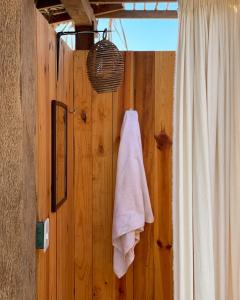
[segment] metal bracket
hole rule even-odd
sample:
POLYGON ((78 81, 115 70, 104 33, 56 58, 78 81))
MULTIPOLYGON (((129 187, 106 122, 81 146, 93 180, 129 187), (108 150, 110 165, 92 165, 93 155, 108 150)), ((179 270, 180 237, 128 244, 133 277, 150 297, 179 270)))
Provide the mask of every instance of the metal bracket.
POLYGON ((83 31, 77 30, 73 31, 57 32, 56 37, 57 56, 57 79, 58 81, 59 69, 59 65, 60 47, 60 40, 62 36, 71 35, 76 35, 74 36, 81 34, 88 34, 103 33, 103 38, 106 38, 106 34, 112 31, 108 31, 106 28, 105 30, 98 31, 100 30, 83 31))

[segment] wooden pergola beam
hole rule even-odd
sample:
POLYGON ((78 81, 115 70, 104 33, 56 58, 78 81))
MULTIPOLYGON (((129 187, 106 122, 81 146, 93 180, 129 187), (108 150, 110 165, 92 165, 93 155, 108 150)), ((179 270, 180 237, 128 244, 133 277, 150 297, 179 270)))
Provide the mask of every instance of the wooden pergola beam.
MULTIPOLYGON (((90 3, 93 4, 105 4, 109 3, 107 4, 122 3, 151 3, 155 2, 152 0, 90 0, 90 3)), ((160 1, 156 1, 159 3, 177 3, 177 0, 158 0, 160 1)))
POLYGON ((67 12, 66 13, 56 14, 57 15, 52 15, 50 19, 48 20, 50 24, 57 23, 59 23, 69 21, 71 20, 71 18, 67 12))
POLYGON ((110 13, 102 14, 96 17, 99 18, 103 18, 122 19, 177 19, 178 15, 177 11, 173 10, 164 11, 156 10, 149 11, 139 10, 120 10, 122 11, 118 11, 110 13))
POLYGON ((124 8, 122 4, 105 4, 101 5, 94 5, 92 6, 94 11, 94 13, 96 17, 96 18, 101 15, 103 14, 115 12, 121 10, 125 9, 124 8))
POLYGON ((71 17, 75 23, 75 25, 85 25, 89 26, 96 22, 93 10, 88 0, 61 0, 61 1, 65 8, 68 13, 71 17))
POLYGON ((39 9, 47 9, 52 7, 57 6, 62 4, 60 0, 39 0, 37 1, 36 2, 36 8, 39 9))

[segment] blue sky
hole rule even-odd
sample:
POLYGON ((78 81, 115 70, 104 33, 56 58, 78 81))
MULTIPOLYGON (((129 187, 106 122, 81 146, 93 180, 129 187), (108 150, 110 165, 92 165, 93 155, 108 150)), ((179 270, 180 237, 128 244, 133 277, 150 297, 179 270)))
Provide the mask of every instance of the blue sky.
MULTIPOLYGON (((177 46, 178 30, 178 20, 168 19, 122 19, 122 26, 124 30, 127 42, 128 50, 151 51, 155 51, 176 50, 177 46)), ((117 46, 121 50, 127 50, 123 41, 123 36, 121 32, 121 26, 119 20, 114 20, 114 25, 112 35, 112 40, 117 46), (118 35, 117 30, 120 33, 118 35)), ((104 28, 108 28, 109 20, 107 19, 100 19, 98 25, 98 30, 103 30, 104 28)), ((137 4, 135 9, 143 9, 143 4, 137 4)), ((154 4, 147 4, 147 9, 153 9, 154 4)), ((132 9, 132 5, 128 3, 124 9, 132 9)), ((169 9, 176 9, 176 4, 169 5, 169 9)), ((158 8, 165 9, 164 4, 160 4, 158 8)))
MULTIPOLYGON (((145 51, 159 51, 176 50, 177 46, 178 32, 178 20, 172 19, 123 19, 121 20, 113 20, 112 40, 120 50, 145 51), (123 28, 126 37, 128 50, 126 49, 121 28, 123 28)), ((98 29, 103 30, 109 27, 109 19, 99 19, 98 24, 98 29)), ((72 24, 73 23, 59 25, 56 31, 69 30, 74 30, 72 24)), ((74 50, 75 45, 74 36, 62 37, 74 50)), ((146 8, 151 10, 155 8, 155 3, 147 3, 146 8)), ((144 8, 144 3, 137 3, 135 9, 140 9, 140 10, 144 8)), ((167 8, 173 10, 177 9, 177 4, 172 3, 167 8)), ((166 3, 159 4, 158 9, 166 9, 166 4, 166 3)), ((133 4, 126 4, 124 9, 133 9, 133 4)), ((99 38, 101 38, 100 34, 99 38)))
MULTIPOLYGON (((151 51, 155 51, 176 50, 177 45, 178 29, 178 24, 177 20, 140 20, 137 19, 133 20, 122 20, 122 23, 126 37, 127 41, 128 50, 151 51)), ((120 50, 126 50, 124 43, 120 38, 117 33, 113 30, 113 35, 112 40, 120 50)), ((101 19, 99 23, 98 29, 101 30, 108 27, 108 20, 101 19)), ((118 19, 115 24, 120 28, 118 19)))

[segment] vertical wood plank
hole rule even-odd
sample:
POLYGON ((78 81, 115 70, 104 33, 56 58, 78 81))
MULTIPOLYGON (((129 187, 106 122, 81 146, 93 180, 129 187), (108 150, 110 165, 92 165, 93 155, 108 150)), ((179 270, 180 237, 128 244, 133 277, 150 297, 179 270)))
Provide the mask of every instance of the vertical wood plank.
MULTIPOLYGON (((134 58, 133 52, 127 52, 123 53, 125 61, 125 73, 124 82, 117 92, 113 93, 113 201, 114 203, 115 191, 117 164, 118 153, 120 138, 120 133, 124 114, 127 109, 134 108, 134 96, 133 76, 134 72, 133 68, 134 58), (132 77, 130 86, 131 88, 130 95, 126 88, 125 82, 129 82, 132 77)), ((128 271, 126 275, 119 280, 115 275, 115 290, 114 299, 119 300, 133 300, 133 266, 131 266, 128 271)))
MULTIPOLYGON (((52 200, 48 199, 49 214, 50 224, 50 234, 49 257, 49 300, 57 300, 57 266, 56 262, 57 254, 57 231, 56 214, 51 212, 51 201, 52 200)), ((51 153, 51 133, 49 129, 51 126, 51 100, 56 99, 56 92, 57 94, 56 87, 56 61, 55 57, 56 53, 56 42, 55 33, 53 30, 49 30, 49 90, 49 100, 47 106, 47 111, 48 121, 47 125, 48 129, 47 131, 48 149, 47 149, 49 157, 51 153)), ((48 191, 49 199, 51 196, 51 172, 48 175, 48 183, 49 181, 48 191)), ((48 162, 50 170, 51 170, 51 158, 48 162)))
MULTIPOLYGON (((48 113, 49 97, 49 54, 48 50, 49 34, 49 30, 47 22, 43 19, 41 14, 37 13, 37 32, 41 33, 37 37, 37 148, 37 177, 37 219, 40 221, 45 220, 49 215, 49 206, 48 204, 50 200, 50 182, 49 177, 50 171, 50 153, 48 150, 49 141, 47 132, 49 129, 50 121, 48 113)), ((49 299, 49 250, 45 253, 42 251, 37 251, 37 299, 42 300, 49 299)))
POLYGON ((74 57, 74 107, 76 112, 74 116, 74 162, 75 166, 74 175, 74 192, 75 214, 75 299, 91 300, 93 295, 92 290, 93 267, 92 262, 92 221, 93 223, 92 214, 92 174, 92 166, 93 162, 92 153, 92 109, 91 96, 92 90, 86 74, 86 64, 87 52, 83 51, 76 51, 74 57))
POLYGON ((122 101, 124 101, 124 108, 127 109, 133 109, 134 107, 134 52, 126 52, 125 55, 125 61, 124 78, 124 82, 122 87, 124 90, 124 94, 121 96, 123 97, 122 101))
MULTIPOLYGON (((49 57, 48 46, 49 30, 47 24, 40 14, 37 15, 37 29, 40 33, 37 40, 37 55, 38 65, 37 63, 38 81, 37 91, 38 97, 38 105, 37 109, 38 117, 38 122, 37 126, 38 134, 38 139, 37 143, 38 151, 38 164, 37 162, 38 178, 37 186, 38 194, 38 200, 42 197, 47 198, 47 193, 49 185, 47 178, 49 175, 50 171, 48 168, 49 153, 47 153, 48 143, 47 131, 48 117, 47 111, 49 100, 49 57), (45 163, 40 164, 41 161, 45 163)), ((49 212, 48 201, 38 201, 38 217, 40 219, 47 217, 49 212)))
MULTIPOLYGON (((67 299, 71 300, 74 299, 74 221, 73 184, 73 114, 68 113, 68 151, 67 155, 68 165, 67 174, 68 176, 67 180, 68 190, 67 199, 57 211, 57 300, 63 300, 67 299)), ((73 110, 73 53, 63 42, 61 43, 60 60, 59 80, 57 84, 57 99, 68 105, 69 112, 73 110)))
POLYGON ((92 100, 92 123, 93 162, 93 299, 104 300, 113 299, 113 281, 112 258, 112 247, 111 243, 112 229, 112 220, 113 204, 112 197, 113 193, 112 174, 113 171, 112 166, 112 93, 98 95, 93 91, 92 100))
MULTIPOLYGON (((173 299, 173 279, 172 234, 172 150, 171 145, 167 145, 161 151, 155 145, 155 159, 156 163, 155 176, 155 196, 154 200, 155 214, 154 239, 154 256, 155 278, 155 295, 154 299, 159 300, 169 300, 173 299)), ((175 56, 174 52, 157 52, 155 55, 155 86, 157 87, 155 90, 155 135, 159 135, 162 129, 169 137, 172 141, 173 127, 173 97, 174 75, 174 70, 175 56)))
MULTIPOLYGON (((142 138, 143 151, 143 155, 146 174, 150 196, 153 210, 154 210, 154 170, 155 166, 154 153, 155 146, 154 137, 155 126, 154 124, 155 114, 155 95, 154 91, 155 87, 154 76, 154 63, 155 65, 154 57, 155 59, 154 52, 135 52, 135 107, 138 112, 142 138)), ((154 299, 154 239, 153 241, 154 233, 154 225, 147 224, 144 231, 141 235, 140 243, 136 246, 136 254, 134 264, 134 299, 149 300, 154 299)))

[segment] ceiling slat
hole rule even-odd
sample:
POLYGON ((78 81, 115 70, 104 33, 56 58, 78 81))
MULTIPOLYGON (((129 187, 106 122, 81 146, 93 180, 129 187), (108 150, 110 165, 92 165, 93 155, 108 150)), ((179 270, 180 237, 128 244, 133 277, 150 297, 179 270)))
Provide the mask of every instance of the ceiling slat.
POLYGON ((121 10, 123 10, 124 9, 122 4, 104 4, 102 5, 93 5, 93 8, 95 16, 97 17, 103 14, 115 12, 121 10))
POLYGON ((138 10, 120 10, 122 11, 118 11, 110 13, 103 14, 99 16, 96 17, 99 18, 106 18, 129 19, 175 19, 179 16, 178 15, 177 11, 171 10, 167 11, 163 11, 157 10, 159 11, 154 10, 150 11, 138 10))
MULTIPOLYGON (((110 3, 108 4, 119 3, 145 3, 143 2, 148 3, 152 3, 157 1, 149 0, 90 0, 90 3, 93 4, 103 4, 110 3)), ((177 3, 177 0, 160 0, 156 2, 163 3, 177 3)))

